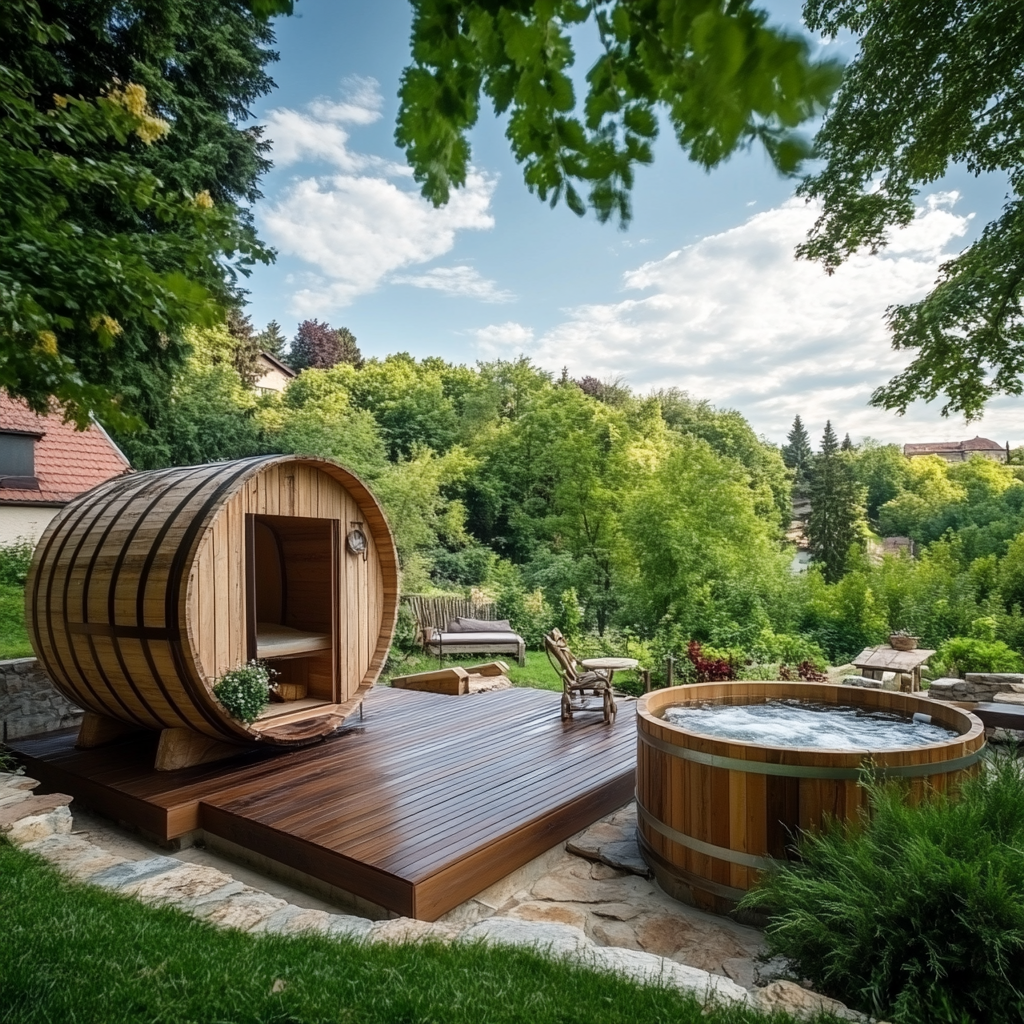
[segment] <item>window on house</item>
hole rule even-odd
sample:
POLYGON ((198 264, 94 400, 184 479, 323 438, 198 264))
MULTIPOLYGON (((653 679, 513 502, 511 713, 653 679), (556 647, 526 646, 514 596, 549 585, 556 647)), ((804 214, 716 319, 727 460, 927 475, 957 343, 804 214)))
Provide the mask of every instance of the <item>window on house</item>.
POLYGON ((38 435, 32 434, 0 431, 0 488, 27 489, 39 489, 38 481, 36 477, 34 457, 35 453, 35 445, 38 435))

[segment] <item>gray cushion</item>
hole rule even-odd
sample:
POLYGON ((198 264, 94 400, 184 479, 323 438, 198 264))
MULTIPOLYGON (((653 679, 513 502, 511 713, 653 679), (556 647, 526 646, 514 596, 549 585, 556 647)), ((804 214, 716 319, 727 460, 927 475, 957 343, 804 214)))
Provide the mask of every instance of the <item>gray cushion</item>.
POLYGON ((446 632, 451 633, 473 633, 482 632, 493 633, 497 632, 512 633, 513 631, 508 620, 480 620, 462 617, 457 617, 449 621, 446 632))
POLYGON ((445 645, 458 646, 472 646, 478 644, 504 644, 514 646, 523 643, 522 638, 513 632, 503 632, 457 633, 434 633, 430 641, 433 644, 441 643, 445 645))

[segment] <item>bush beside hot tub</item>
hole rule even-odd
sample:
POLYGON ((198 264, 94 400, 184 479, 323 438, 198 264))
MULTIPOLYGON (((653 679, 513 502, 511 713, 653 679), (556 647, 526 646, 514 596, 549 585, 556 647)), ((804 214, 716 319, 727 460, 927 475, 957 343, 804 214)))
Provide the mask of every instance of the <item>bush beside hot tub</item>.
POLYGON ((983 773, 966 781, 956 802, 939 795, 911 807, 898 784, 875 785, 870 792, 871 814, 852 829, 837 828, 799 838, 800 862, 777 865, 741 903, 745 909, 770 916, 765 938, 770 954, 787 958, 796 976, 809 978, 816 988, 864 1012, 899 1024, 974 1021, 992 1024, 1017 1024, 1024 1019, 1024 763, 1004 752, 983 773))

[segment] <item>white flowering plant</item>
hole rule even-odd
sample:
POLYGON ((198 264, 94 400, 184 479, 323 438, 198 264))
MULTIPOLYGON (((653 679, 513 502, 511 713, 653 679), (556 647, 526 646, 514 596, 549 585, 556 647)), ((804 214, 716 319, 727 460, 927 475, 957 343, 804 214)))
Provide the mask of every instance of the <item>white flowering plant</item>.
POLYGON ((253 660, 226 673, 213 686, 214 695, 232 716, 248 724, 254 722, 269 704, 271 692, 277 689, 274 680, 278 673, 261 661, 253 660))

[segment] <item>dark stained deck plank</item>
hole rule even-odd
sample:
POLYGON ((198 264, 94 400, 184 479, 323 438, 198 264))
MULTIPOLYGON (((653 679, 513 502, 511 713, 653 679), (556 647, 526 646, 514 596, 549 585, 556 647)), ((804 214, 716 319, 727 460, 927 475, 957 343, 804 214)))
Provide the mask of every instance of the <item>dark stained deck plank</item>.
POLYGON ((376 687, 367 697, 365 722, 343 735, 301 750, 255 749, 229 761, 166 774, 152 771, 155 736, 143 735, 89 751, 74 751, 72 732, 13 743, 33 776, 105 812, 167 839, 197 827, 398 912, 432 920, 632 798, 635 761, 634 704, 621 702, 618 721, 608 728, 598 715, 581 715, 568 724, 559 721, 559 693, 522 689, 458 697, 376 687))

